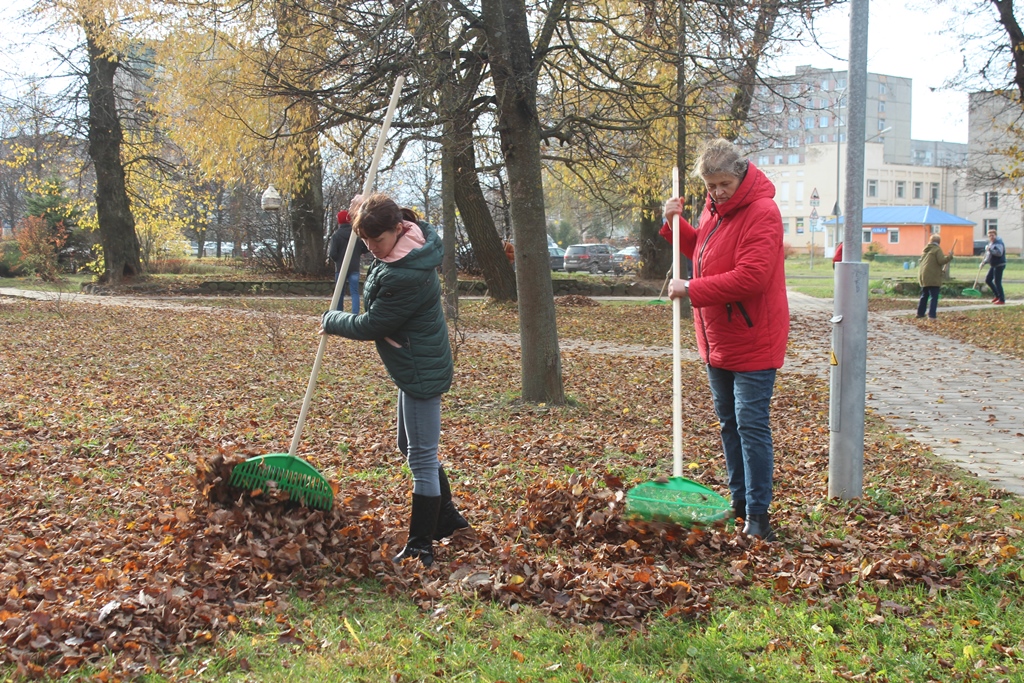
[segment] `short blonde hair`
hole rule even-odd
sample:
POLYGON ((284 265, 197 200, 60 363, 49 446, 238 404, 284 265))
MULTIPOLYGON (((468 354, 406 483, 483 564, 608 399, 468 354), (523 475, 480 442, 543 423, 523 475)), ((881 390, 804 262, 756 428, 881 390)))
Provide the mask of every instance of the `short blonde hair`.
POLYGON ((710 141, 703 147, 694 167, 693 176, 703 179, 719 173, 724 173, 740 179, 744 178, 748 168, 749 163, 735 144, 723 138, 719 138, 710 141))

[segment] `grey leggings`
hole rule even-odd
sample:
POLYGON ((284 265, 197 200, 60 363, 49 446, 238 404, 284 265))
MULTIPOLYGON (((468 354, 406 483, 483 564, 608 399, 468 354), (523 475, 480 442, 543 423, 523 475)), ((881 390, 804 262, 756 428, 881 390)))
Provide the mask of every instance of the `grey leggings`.
POLYGON ((417 399, 399 389, 397 415, 397 434, 398 448, 406 457, 413 476, 413 493, 430 497, 440 497, 438 448, 440 435, 441 395, 426 399, 417 399))

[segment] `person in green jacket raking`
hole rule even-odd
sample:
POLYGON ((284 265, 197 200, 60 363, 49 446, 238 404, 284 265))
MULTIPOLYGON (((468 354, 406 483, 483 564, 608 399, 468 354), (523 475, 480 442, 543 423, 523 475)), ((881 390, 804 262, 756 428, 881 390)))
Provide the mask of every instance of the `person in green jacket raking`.
POLYGON ((953 256, 952 248, 948 255, 944 254, 940 246, 940 234, 932 234, 922 253, 919 268, 919 283, 921 287, 921 294, 917 311, 917 318, 925 318, 926 308, 930 318, 934 320, 937 316, 937 306, 940 290, 944 276, 944 266, 952 260, 953 256))
POLYGON ((350 208, 353 230, 363 241, 374 258, 364 284, 364 313, 357 315, 341 311, 328 311, 322 317, 321 334, 339 335, 356 340, 373 340, 390 377, 398 387, 397 428, 398 448, 406 457, 413 476, 412 510, 408 538, 404 549, 393 558, 395 562, 417 557, 427 567, 434 563, 433 542, 470 526, 454 505, 447 476, 438 459, 441 418, 441 396, 450 389, 453 376, 453 360, 441 300, 441 288, 437 269, 443 257, 443 245, 436 231, 427 222, 421 222, 411 209, 403 208, 383 193, 364 197, 356 195, 350 208))

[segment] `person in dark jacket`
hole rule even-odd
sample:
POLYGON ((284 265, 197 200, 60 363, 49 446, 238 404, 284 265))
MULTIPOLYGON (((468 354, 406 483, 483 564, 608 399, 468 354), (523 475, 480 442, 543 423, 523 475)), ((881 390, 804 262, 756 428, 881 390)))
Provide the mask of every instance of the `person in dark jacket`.
POLYGON ((374 258, 367 275, 364 291, 365 311, 359 315, 338 311, 327 311, 322 318, 321 334, 338 335, 356 340, 373 340, 391 379, 398 386, 397 429, 398 448, 406 457, 413 476, 412 510, 407 543, 393 561, 417 557, 428 568, 433 562, 433 542, 470 526, 455 507, 446 474, 438 459, 441 419, 441 396, 449 390, 453 379, 453 362, 447 327, 441 304, 441 287, 437 270, 443 255, 442 241, 432 226, 418 220, 413 210, 402 208, 384 194, 353 198, 353 228, 374 258))
POLYGON ((668 289, 671 298, 689 297, 693 308, 698 350, 705 363, 721 433, 734 515, 744 519, 743 533, 771 541, 777 537, 770 524, 769 507, 772 500, 774 458, 769 413, 777 370, 783 366, 789 330, 789 315, 784 266, 783 228, 772 182, 724 138, 709 142, 698 159, 693 173, 702 179, 707 189, 705 206, 696 229, 683 219, 680 198, 670 198, 665 205, 666 222, 661 233, 668 241, 672 239, 671 217, 680 215, 679 240, 681 252, 693 261, 693 279, 673 279, 668 289))
MULTIPOLYGON (((329 244, 329 258, 334 262, 336 282, 341 275, 341 269, 352 231, 348 210, 342 210, 337 213, 338 226, 332 235, 329 244)), ((361 256, 368 252, 364 243, 359 239, 355 245, 346 275, 347 284, 352 302, 352 313, 359 315, 360 300, 359 289, 361 256)), ((337 310, 343 310, 344 288, 339 299, 337 310)))
POLYGON ((999 305, 1005 304, 1005 295, 1002 284, 1003 272, 1006 265, 1006 249, 1003 240, 998 236, 996 229, 989 229, 988 234, 989 243, 986 247, 986 252, 983 263, 988 263, 990 267, 985 281, 994 295, 992 303, 999 305))
POLYGON ((936 319, 939 294, 944 277, 944 268, 953 258, 952 248, 948 254, 944 254, 940 246, 941 239, 939 234, 932 234, 922 253, 919 265, 919 283, 921 287, 921 294, 917 311, 917 318, 924 318, 926 310, 930 319, 936 319))

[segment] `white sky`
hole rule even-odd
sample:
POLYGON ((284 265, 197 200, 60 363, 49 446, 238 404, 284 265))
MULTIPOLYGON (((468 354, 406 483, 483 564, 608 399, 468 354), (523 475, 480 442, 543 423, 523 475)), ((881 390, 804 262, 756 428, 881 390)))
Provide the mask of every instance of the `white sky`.
MULTIPOLYGON (((955 18, 955 10, 948 4, 936 7, 934 2, 898 0, 873 0, 869 5, 868 72, 912 78, 912 138, 924 140, 942 140, 967 143, 967 93, 940 89, 946 80, 956 75, 962 63, 961 46, 953 36, 940 34, 955 18)), ((849 51, 849 3, 819 15, 815 23, 821 34, 820 43, 830 51, 831 55, 819 48, 796 48, 776 61, 775 74, 793 74, 795 67, 800 65, 845 70, 849 51), (842 61, 835 60, 832 55, 841 57, 842 61)), ((976 17, 979 22, 995 22, 993 15, 976 17)))
MULTIPOLYGON (((868 71, 877 73, 911 78, 913 82, 912 103, 912 136, 916 139, 967 142, 967 93, 940 89, 946 80, 956 75, 962 62, 961 49, 965 49, 953 36, 940 34, 953 20, 962 21, 950 2, 937 6, 934 0, 872 0, 869 7, 868 71)), ((815 22, 823 49, 817 47, 795 48, 775 61, 774 74, 792 74, 797 65, 846 70, 847 66, 849 29, 849 3, 844 4, 818 16, 815 22)), ((47 63, 52 54, 40 45, 39 37, 26 37, 24 25, 11 20, 32 0, 0 0, 0 22, 9 28, 6 45, 0 48, 0 79, 7 73, 30 70, 48 72, 54 67, 47 63)), ((987 26, 996 20, 993 13, 975 18, 987 26)))

